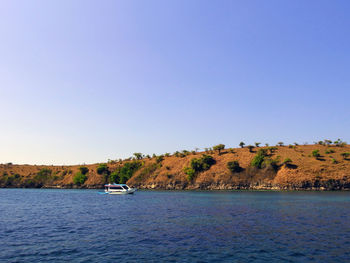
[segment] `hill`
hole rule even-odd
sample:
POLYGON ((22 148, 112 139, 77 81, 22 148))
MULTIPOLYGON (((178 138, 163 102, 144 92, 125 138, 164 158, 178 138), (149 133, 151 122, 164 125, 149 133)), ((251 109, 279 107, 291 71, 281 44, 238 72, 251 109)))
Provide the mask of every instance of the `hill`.
POLYGON ((350 146, 344 144, 340 145, 316 145, 297 145, 269 147, 251 147, 210 150, 203 152, 184 152, 151 157, 147 158, 140 154, 132 159, 113 161, 103 164, 64 166, 18 165, 9 163, 0 165, 0 187, 19 187, 68 188, 102 188, 106 182, 126 182, 130 185, 143 189, 206 189, 210 190, 229 189, 245 189, 308 190, 312 189, 323 190, 345 190, 350 188, 350 146))

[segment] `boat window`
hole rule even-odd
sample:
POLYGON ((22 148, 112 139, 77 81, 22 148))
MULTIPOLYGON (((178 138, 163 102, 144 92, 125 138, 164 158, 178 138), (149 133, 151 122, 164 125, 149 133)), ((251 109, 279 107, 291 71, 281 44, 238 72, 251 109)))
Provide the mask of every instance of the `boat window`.
POLYGON ((124 187, 127 191, 129 189, 128 186, 123 186, 123 189, 124 187))
POLYGON ((111 186, 110 189, 122 189, 120 190, 124 189, 120 186, 111 186))

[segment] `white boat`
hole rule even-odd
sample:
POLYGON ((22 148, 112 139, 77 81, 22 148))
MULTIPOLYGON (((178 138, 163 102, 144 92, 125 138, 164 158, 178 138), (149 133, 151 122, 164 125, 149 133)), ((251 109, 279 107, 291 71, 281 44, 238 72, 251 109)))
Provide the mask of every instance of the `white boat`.
POLYGON ((110 194, 132 194, 137 190, 136 188, 132 188, 130 187, 125 184, 117 184, 113 183, 115 184, 106 184, 105 187, 105 193, 110 194))

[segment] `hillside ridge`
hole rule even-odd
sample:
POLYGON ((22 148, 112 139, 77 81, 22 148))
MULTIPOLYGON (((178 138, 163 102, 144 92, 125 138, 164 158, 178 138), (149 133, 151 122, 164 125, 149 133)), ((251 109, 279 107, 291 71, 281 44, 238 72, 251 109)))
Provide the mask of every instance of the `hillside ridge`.
POLYGON ((216 190, 233 189, 260 189, 283 190, 350 190, 350 146, 345 144, 339 145, 316 144, 314 145, 296 145, 267 147, 246 147, 225 149, 224 145, 202 152, 186 151, 150 157, 146 157, 136 152, 135 158, 99 164, 65 166, 0 164, 0 187, 51 188, 102 188, 105 183, 112 182, 123 182, 141 189, 167 189, 171 190, 188 189, 216 190))

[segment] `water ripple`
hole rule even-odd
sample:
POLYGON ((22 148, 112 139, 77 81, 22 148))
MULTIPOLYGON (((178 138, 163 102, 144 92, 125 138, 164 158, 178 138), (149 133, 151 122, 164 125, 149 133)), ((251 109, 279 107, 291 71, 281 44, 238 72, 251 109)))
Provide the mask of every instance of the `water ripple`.
POLYGON ((11 262, 138 262, 268 262, 302 262, 306 261, 323 262, 350 262, 350 256, 350 194, 343 192, 329 192, 325 193, 313 192, 241 192, 139 191, 135 195, 121 196, 98 195, 96 190, 0 189, 0 261, 11 262))

